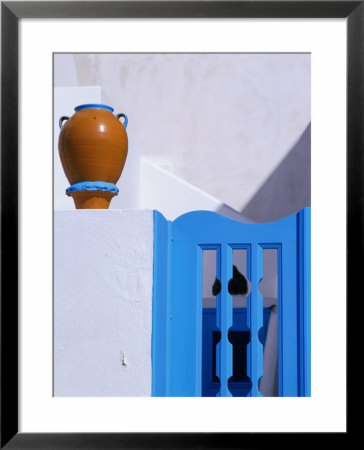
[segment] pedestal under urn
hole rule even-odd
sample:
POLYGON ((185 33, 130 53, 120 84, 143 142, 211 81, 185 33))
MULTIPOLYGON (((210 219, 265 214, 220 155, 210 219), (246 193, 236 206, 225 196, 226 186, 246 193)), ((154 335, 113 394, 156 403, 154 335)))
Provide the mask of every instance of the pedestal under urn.
POLYGON ((71 117, 63 116, 59 119, 60 133, 58 143, 59 154, 65 174, 71 186, 66 191, 67 195, 72 197, 77 209, 108 209, 112 198, 117 195, 119 191, 116 184, 122 173, 128 153, 128 137, 126 131, 128 119, 125 113, 113 114, 114 108, 101 104, 83 104, 74 108, 75 112, 71 117), (122 117, 123 122, 119 121, 122 117))

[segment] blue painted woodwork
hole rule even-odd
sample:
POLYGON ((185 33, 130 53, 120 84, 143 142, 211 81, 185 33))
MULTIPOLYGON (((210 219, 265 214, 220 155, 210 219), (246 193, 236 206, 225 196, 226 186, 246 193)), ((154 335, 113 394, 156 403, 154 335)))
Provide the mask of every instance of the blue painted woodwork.
POLYGON ((217 277, 221 280, 222 289, 217 297, 216 318, 216 328, 222 335, 216 350, 216 369, 220 382, 220 388, 216 396, 232 396, 228 380, 233 374, 233 349, 227 335, 233 328, 233 316, 232 299, 227 288, 229 280, 232 276, 232 250, 244 248, 247 252, 247 276, 251 283, 251 291, 247 298, 246 325, 250 332, 250 341, 247 347, 247 374, 252 384, 247 396, 261 396, 258 387, 260 378, 263 374, 263 345, 259 338, 259 333, 264 324, 262 297, 258 288, 262 275, 262 251, 266 248, 277 248, 278 262, 278 362, 279 396, 310 396, 310 207, 304 209, 279 221, 263 224, 249 224, 238 222, 216 213, 207 211, 196 211, 182 215, 173 222, 167 221, 158 211, 154 211, 154 264, 152 353, 153 367, 152 396, 202 396, 203 326, 202 287, 202 250, 217 249, 217 277))
MULTIPOLYGON (((202 396, 217 396, 220 390, 220 382, 216 372, 216 357, 214 347, 215 335, 217 339, 218 329, 216 325, 216 310, 213 308, 203 308, 203 335, 202 339, 203 343, 202 376, 202 396), (215 367, 212 363, 215 362, 215 367)), ((232 371, 233 377, 228 383, 229 391, 235 395, 241 397, 248 395, 251 389, 251 383, 249 377, 245 376, 247 361, 241 361, 241 366, 232 371)), ((249 329, 247 325, 247 308, 233 308, 233 324, 229 332, 232 334, 240 334, 240 336, 236 336, 235 343, 242 343, 239 350, 247 345, 244 343, 249 341, 249 329)), ((260 334, 262 343, 264 348, 270 314, 270 308, 263 308, 263 328, 260 334)), ((235 365, 238 362, 234 360, 235 365)))

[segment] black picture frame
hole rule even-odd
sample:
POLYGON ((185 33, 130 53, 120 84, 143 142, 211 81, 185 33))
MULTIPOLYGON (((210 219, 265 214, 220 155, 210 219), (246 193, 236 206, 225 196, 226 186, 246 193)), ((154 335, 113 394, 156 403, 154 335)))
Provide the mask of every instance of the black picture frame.
MULTIPOLYGON (((36 1, 1 1, 1 330, 1 448, 17 449, 24 448, 65 449, 132 448, 262 448, 279 443, 280 447, 287 445, 307 444, 312 437, 311 433, 304 433, 298 437, 296 433, 282 435, 262 433, 83 433, 18 433, 18 251, 18 122, 18 23, 21 18, 231 18, 345 18, 347 22, 347 276, 347 306, 361 288, 359 284, 363 273, 363 209, 364 187, 363 181, 364 107, 364 1, 158 1, 36 1)), ((340 445, 347 444, 350 428, 349 411, 347 433, 334 433, 336 442, 340 445)), ((315 444, 320 444, 321 438, 327 444, 327 434, 317 432, 314 436, 315 444)))

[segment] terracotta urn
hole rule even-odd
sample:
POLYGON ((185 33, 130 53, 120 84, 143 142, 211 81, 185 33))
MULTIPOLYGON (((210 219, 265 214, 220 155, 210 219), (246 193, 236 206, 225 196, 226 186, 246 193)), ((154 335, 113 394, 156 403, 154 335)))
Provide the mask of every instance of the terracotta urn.
POLYGON ((128 151, 128 139, 126 131, 128 119, 124 113, 113 115, 113 107, 101 104, 85 104, 75 107, 75 112, 71 117, 63 116, 59 119, 60 133, 58 143, 59 154, 65 174, 71 186, 66 190, 66 194, 72 197, 77 209, 108 209, 112 198, 118 194, 117 182, 120 177, 124 167, 128 151), (124 119, 122 124, 120 118, 124 119))

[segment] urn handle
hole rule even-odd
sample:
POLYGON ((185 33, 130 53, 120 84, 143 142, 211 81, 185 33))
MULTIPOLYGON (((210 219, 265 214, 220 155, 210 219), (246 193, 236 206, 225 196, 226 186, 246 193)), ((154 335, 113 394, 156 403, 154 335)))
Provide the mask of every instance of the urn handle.
POLYGON ((120 113, 116 115, 116 118, 119 119, 120 117, 124 117, 124 121, 123 124, 125 129, 127 128, 128 120, 127 116, 123 113, 120 113))
POLYGON ((62 128, 63 124, 63 122, 69 119, 69 117, 67 116, 63 116, 61 117, 60 117, 59 121, 59 125, 60 129, 62 128))

